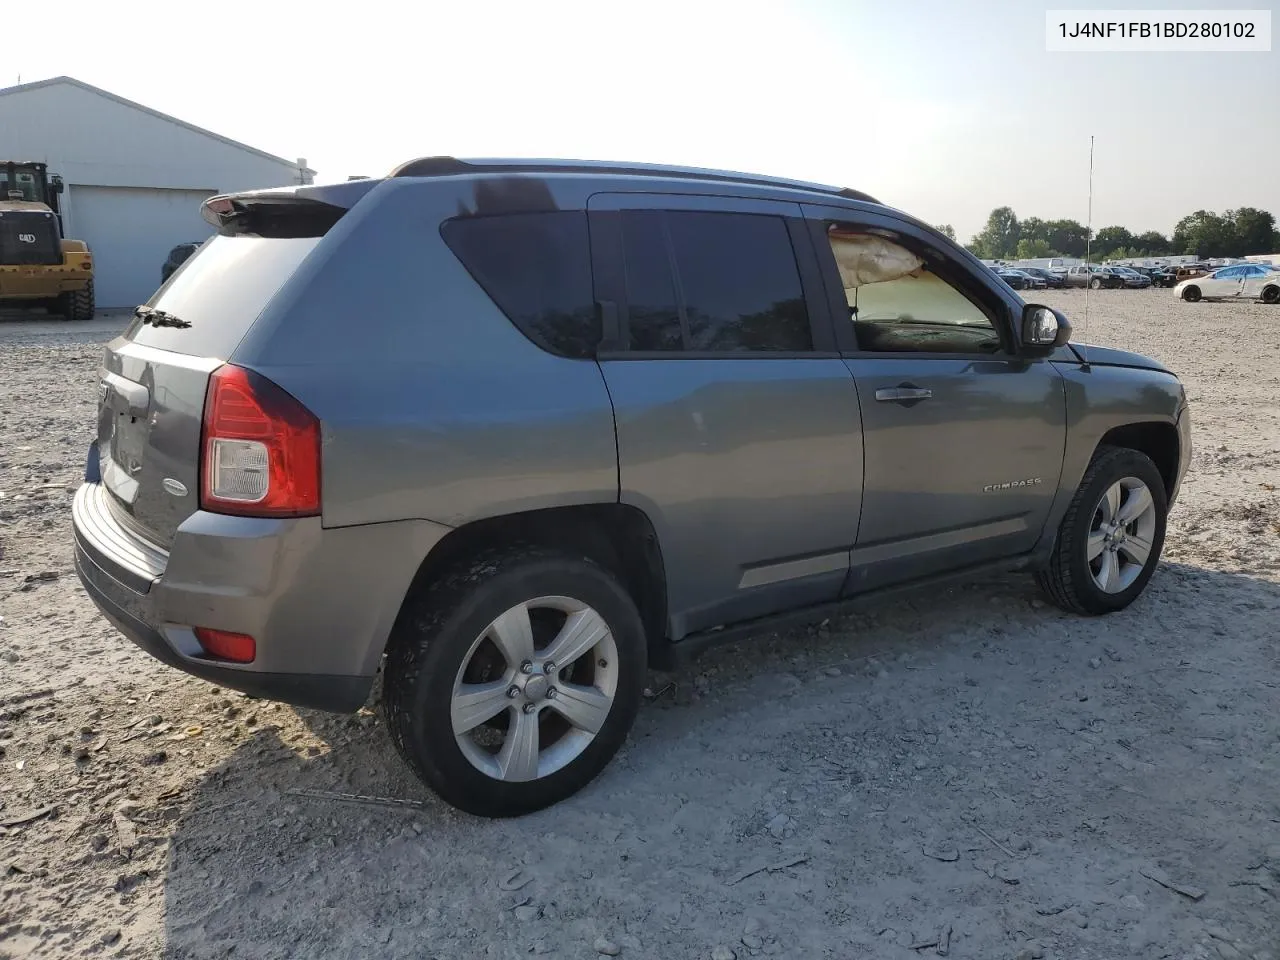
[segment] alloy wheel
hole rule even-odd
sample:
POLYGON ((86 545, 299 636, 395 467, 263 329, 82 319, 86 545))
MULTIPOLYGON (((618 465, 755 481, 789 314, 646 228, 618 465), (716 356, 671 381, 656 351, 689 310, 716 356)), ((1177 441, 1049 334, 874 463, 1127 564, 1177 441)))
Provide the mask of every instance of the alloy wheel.
POLYGON ((1095 508, 1086 549, 1091 576, 1096 586, 1106 593, 1120 593, 1132 586, 1148 563, 1154 543, 1157 521, 1155 502, 1145 482, 1135 477, 1126 477, 1117 481, 1108 488, 1095 508))
POLYGON ((521 782, 548 776, 576 759, 593 742, 611 712, 618 685, 618 654, 613 635, 603 617, 590 606, 568 597, 546 596, 515 605, 496 618, 472 644, 455 678, 451 703, 452 729, 461 752, 476 769, 497 780, 521 782))

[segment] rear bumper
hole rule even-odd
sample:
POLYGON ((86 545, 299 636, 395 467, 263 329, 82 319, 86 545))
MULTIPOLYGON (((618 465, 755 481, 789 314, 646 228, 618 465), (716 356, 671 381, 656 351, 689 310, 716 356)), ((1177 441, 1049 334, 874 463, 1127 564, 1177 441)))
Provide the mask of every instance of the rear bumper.
POLYGON ((424 556, 449 529, 423 520, 325 530, 317 518, 272 521, 196 512, 181 525, 168 552, 145 542, 116 519, 100 484, 85 483, 72 503, 76 570, 88 593, 113 626, 156 659, 219 685, 295 705, 350 713, 365 703, 388 636, 409 585, 424 556), (192 630, 200 626, 245 633, 257 641, 257 657, 252 664, 235 664, 206 656, 192 630))

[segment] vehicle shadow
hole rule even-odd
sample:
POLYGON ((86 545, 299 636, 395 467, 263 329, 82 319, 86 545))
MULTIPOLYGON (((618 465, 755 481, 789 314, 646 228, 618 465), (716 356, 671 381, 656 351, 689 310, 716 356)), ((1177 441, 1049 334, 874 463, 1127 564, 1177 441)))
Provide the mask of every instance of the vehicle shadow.
MULTIPOLYGON (((1132 719, 1127 710, 1162 712, 1152 723, 1174 740, 1200 737, 1203 712, 1179 700, 1179 669, 1198 672, 1192 694, 1235 698, 1244 726, 1215 728, 1213 739, 1231 741, 1280 700, 1273 684, 1240 694, 1241 678, 1268 662, 1269 624, 1280 618, 1280 583, 1167 562, 1134 608, 1105 619, 1074 618, 1042 603, 1028 578, 1015 576, 872 604, 840 621, 714 649, 680 675, 651 675, 645 704, 629 743, 598 780, 559 806, 517 820, 487 821, 460 814, 436 800, 407 773, 372 711, 352 717, 297 712, 321 747, 269 725, 251 735, 198 785, 173 833, 164 880, 165 956, 173 958, 595 956, 594 939, 606 935, 631 956, 700 956, 741 936, 746 917, 763 918, 763 954, 806 956, 832 949, 894 957, 915 954, 876 940, 872 915, 890 895, 949 914, 964 904, 973 938, 1034 885, 994 884, 979 870, 896 877, 893 843, 957 828, 960 816, 994 807, 1048 832, 1094 817, 1102 786, 1139 790, 1149 773, 1142 763, 1070 779, 1076 746, 1090 731, 1062 724, 1064 704, 1079 712, 1083 689, 1124 691, 1103 719, 1117 728, 1132 719), (997 780, 986 760, 992 740, 1040 741, 1047 779, 1031 776, 1036 747, 1017 778, 997 780), (949 769, 947 790, 913 789, 894 807, 898 785, 918 782, 925 751, 929 770, 949 769), (797 863, 738 884, 737 873, 789 858, 797 863), (1042 787, 1062 776, 1048 814, 1042 787), (849 900, 833 914, 831 889, 849 900)), ((1159 845, 1167 858, 1174 841, 1149 835, 1164 814, 1158 807, 1112 820, 1107 850, 1159 845)), ((1201 791, 1253 804, 1239 773, 1202 765, 1179 804, 1201 791)), ((1202 817, 1185 843, 1209 844, 1228 863, 1238 847, 1202 817)), ((1061 852, 1065 864, 1080 851, 1082 876, 1106 864, 1078 838, 1061 852)), ((1094 924, 1092 947, 1113 945, 1106 925, 1094 924)), ((1121 926, 1113 946, 1127 950, 1121 926)))

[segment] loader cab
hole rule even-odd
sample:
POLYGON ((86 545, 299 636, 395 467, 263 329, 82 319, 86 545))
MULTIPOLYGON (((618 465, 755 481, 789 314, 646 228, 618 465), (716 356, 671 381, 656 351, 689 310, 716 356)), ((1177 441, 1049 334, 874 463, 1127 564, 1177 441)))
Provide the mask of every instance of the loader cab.
POLYGON ((55 216, 61 234, 63 225, 59 199, 65 190, 62 178, 56 175, 50 177, 47 172, 47 165, 39 162, 0 161, 0 201, 17 201, 36 204, 44 204, 55 216))

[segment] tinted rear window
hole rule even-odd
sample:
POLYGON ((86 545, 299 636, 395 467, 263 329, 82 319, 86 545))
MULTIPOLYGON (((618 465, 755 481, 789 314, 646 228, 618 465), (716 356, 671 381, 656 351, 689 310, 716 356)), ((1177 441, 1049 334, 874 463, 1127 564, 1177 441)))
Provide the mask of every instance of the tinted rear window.
POLYGON ((594 307, 586 212, 559 211, 454 219, 443 224, 442 235, 450 248, 494 302, 522 332, 541 347, 559 355, 576 358, 592 358, 601 339, 601 323, 594 307))
POLYGON ((125 336, 140 344, 196 356, 228 358, 270 300, 320 241, 319 237, 285 239, 219 235, 204 244, 148 301, 148 305, 190 325, 185 327, 153 326, 135 318, 125 336))
POLYGON ((780 217, 751 214, 679 211, 625 211, 622 216, 630 349, 642 351, 742 352, 804 352, 813 349, 812 338, 799 272, 786 224, 780 217), (685 323, 681 330, 681 307, 685 323))

